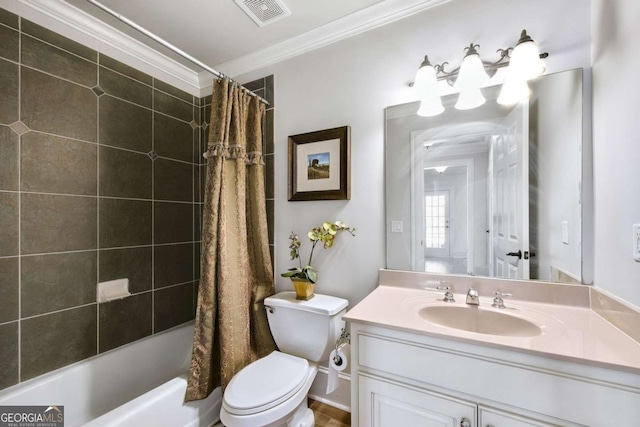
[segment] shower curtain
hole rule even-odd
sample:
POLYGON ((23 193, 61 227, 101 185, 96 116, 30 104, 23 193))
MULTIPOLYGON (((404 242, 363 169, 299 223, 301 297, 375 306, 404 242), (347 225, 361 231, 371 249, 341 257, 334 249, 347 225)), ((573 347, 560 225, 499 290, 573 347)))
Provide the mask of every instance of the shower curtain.
POLYGON ((203 213, 201 275, 198 297, 192 358, 185 401, 204 399, 219 385, 224 389, 234 375, 247 364, 270 353, 276 348, 269 330, 263 303, 264 298, 274 293, 273 272, 269 253, 264 188, 264 163, 262 155, 262 135, 264 106, 257 97, 252 97, 226 78, 214 81, 207 155, 208 159, 203 213))

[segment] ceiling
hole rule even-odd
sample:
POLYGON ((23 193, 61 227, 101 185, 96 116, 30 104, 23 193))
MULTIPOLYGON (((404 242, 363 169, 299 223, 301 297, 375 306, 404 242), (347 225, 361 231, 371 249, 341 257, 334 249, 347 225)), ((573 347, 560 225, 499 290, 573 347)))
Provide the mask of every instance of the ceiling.
MULTIPOLYGON (((329 0, 313 1, 305 0, 283 0, 285 5, 291 11, 292 15, 262 27, 257 26, 233 0, 99 0, 102 4, 155 34, 213 68, 315 29, 384 1, 385 0, 329 0)), ((132 36, 155 49, 167 54, 167 49, 127 26, 85 0, 65 0, 75 6, 132 36)), ((184 61, 179 61, 195 70, 200 69, 184 61)))
MULTIPOLYGON (((235 78, 241 78, 249 73, 400 20, 454 0, 282 0, 291 15, 260 27, 232 0, 2 0, 4 8, 66 37, 196 96, 204 96, 211 93, 212 77, 220 73, 235 78), (183 52, 184 57, 157 41, 153 37, 183 52)), ((273 2, 279 0, 244 0, 254 2, 273 2)))

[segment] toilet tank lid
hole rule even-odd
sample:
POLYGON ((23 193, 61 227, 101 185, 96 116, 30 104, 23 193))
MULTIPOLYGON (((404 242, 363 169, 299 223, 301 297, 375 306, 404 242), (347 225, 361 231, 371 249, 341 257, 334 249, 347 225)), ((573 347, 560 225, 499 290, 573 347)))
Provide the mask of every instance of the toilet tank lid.
POLYGON ((264 300, 264 305, 272 307, 282 307, 306 311, 312 312, 324 315, 335 315, 348 306, 348 300, 326 295, 317 294, 311 299, 306 301, 302 300, 297 300, 295 292, 281 292, 269 297, 264 300))

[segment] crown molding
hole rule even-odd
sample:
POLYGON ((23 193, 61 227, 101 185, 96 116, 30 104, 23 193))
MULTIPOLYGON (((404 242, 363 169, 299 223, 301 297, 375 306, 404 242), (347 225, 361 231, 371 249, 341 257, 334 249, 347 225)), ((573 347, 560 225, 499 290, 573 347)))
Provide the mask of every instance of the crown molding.
POLYGON ((200 96, 201 90, 200 76, 198 72, 187 67, 80 9, 61 0, 0 0, 0 5, 8 10, 73 40, 85 45, 174 86, 196 96, 200 96))
MULTIPOLYGON (((206 71, 198 72, 165 55, 82 10, 62 0, 0 0, 0 6, 8 10, 73 40, 85 45, 198 97, 206 96, 211 94, 214 76, 206 71)), ((284 41, 236 59, 217 65, 215 69, 229 76, 238 76, 274 64, 399 20, 452 0, 383 0, 376 4, 284 41)))
POLYGON ((452 0, 385 0, 373 5, 296 36, 239 58, 216 65, 215 69, 229 76, 239 76, 331 44, 402 19, 452 0))

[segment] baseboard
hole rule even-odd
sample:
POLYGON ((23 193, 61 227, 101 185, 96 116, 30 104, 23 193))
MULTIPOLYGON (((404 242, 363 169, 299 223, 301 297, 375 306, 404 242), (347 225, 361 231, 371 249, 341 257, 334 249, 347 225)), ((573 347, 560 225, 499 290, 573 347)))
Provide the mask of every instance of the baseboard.
POLYGON ((339 379, 338 388, 330 394, 326 394, 326 390, 328 377, 328 370, 325 366, 320 366, 318 372, 309 392, 309 397, 314 400, 342 410, 347 412, 351 412, 351 378, 349 374, 341 373, 339 375, 339 379))

